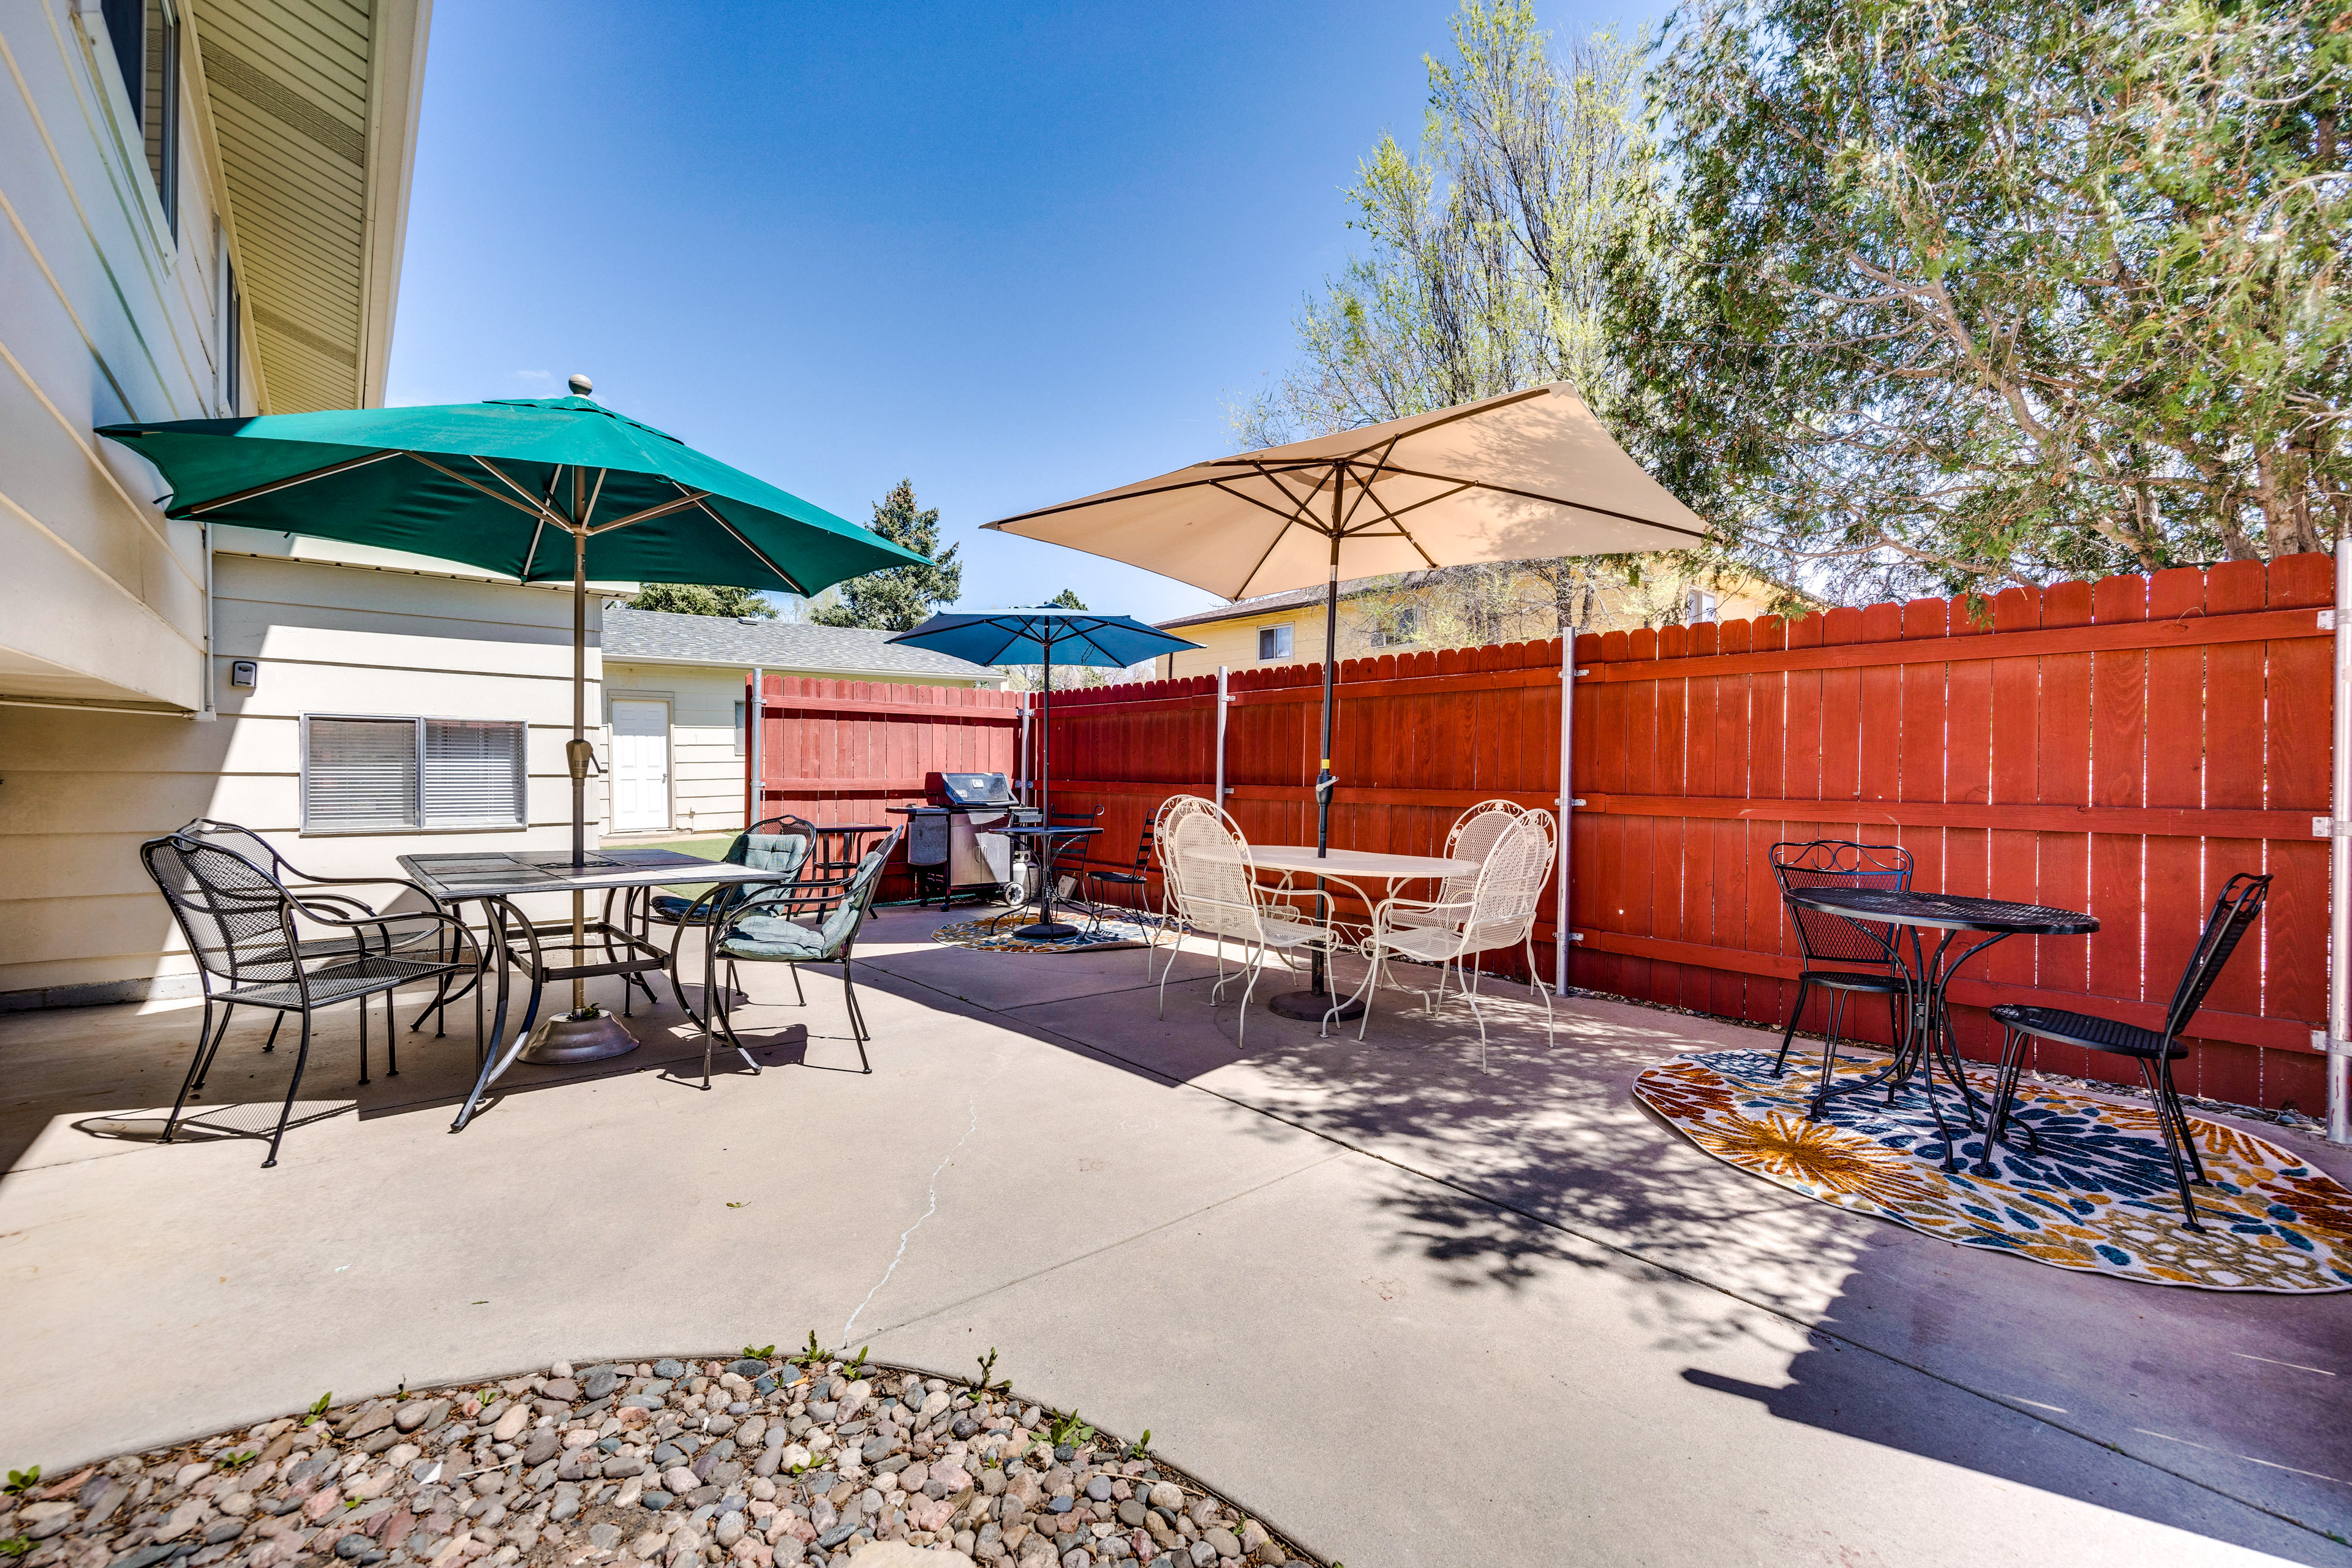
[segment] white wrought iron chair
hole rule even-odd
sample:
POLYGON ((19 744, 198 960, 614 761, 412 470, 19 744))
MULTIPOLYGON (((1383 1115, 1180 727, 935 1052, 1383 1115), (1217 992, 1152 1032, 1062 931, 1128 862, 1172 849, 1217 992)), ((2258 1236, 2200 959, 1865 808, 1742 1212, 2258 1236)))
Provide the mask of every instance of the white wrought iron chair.
MULTIPOLYGON (((1219 812, 1216 805, 1204 797, 1177 794, 1164 800, 1155 814, 1152 831, 1154 852, 1161 868, 1162 885, 1159 924, 1145 950, 1146 975, 1150 980, 1150 963, 1161 930, 1171 939, 1167 965, 1171 968, 1189 927, 1185 924, 1179 893, 1181 876, 1175 847, 1177 824, 1190 816, 1219 812)), ((1164 987, 1167 975, 1165 968, 1161 977, 1161 1015, 1164 1018, 1164 987)))
POLYGON ((1550 817, 1532 811, 1507 826, 1488 853, 1465 895, 1423 900, 1391 898, 1374 909, 1372 929, 1360 946, 1370 963, 1360 994, 1366 1005, 1359 1037, 1368 1026, 1372 998, 1391 959, 1439 966, 1438 988, 1424 994, 1429 1014, 1434 1016, 1444 998, 1447 976, 1453 974, 1479 1026, 1479 1068, 1487 1071, 1486 1031, 1477 990, 1465 960, 1486 952, 1524 947, 1532 990, 1544 1005, 1548 1043, 1553 1038, 1554 1022, 1549 996, 1537 972, 1531 938, 1537 910, 1551 868, 1554 847, 1550 817))
MULTIPOLYGON (((1531 811, 1513 801, 1499 798, 1480 802, 1462 814, 1451 826, 1443 857, 1483 866, 1511 826, 1528 817, 1540 817, 1548 834, 1553 831, 1550 815, 1531 811)), ((1430 903, 1441 910, 1468 904, 1475 891, 1476 876, 1473 873, 1444 879, 1430 903)), ((1401 908, 1394 911, 1393 923, 1400 927, 1413 925, 1433 926, 1448 924, 1450 917, 1430 910, 1401 908)))
MULTIPOLYGON (((1245 838, 1227 813, 1213 805, 1207 810, 1188 810, 1175 816, 1172 827, 1174 892, 1179 918, 1186 928, 1217 942, 1219 979, 1210 996, 1213 1008, 1233 977, 1245 979, 1236 1037, 1237 1046, 1244 1038, 1247 1010, 1257 975, 1270 952, 1292 961, 1297 953, 1320 948, 1328 955, 1347 944, 1329 922, 1330 893, 1318 889, 1276 889, 1260 886, 1245 838), (1325 902, 1324 920, 1313 921, 1282 900, 1286 898, 1319 898, 1325 902), (1247 948, 1235 976, 1225 974, 1224 942, 1231 939, 1247 948)), ((1160 982, 1163 1017, 1166 971, 1160 982)))

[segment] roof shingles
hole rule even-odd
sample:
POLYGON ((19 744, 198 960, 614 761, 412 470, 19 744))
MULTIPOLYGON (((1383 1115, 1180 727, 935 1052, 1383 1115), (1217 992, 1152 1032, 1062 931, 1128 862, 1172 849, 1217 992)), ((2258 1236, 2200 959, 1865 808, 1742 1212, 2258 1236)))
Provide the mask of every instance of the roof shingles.
POLYGON ((606 661, 682 662, 858 678, 1000 679, 1003 674, 987 667, 909 646, 889 643, 890 631, 771 621, 748 624, 730 618, 614 607, 604 612, 602 650, 606 661))

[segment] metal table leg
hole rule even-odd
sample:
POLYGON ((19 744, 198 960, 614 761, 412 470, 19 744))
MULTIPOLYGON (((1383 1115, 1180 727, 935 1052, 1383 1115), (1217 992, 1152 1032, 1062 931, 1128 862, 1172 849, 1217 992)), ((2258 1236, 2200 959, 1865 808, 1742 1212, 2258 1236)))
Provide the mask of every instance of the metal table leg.
POLYGON ((541 966, 534 961, 529 967, 532 981, 530 1000, 524 1016, 503 1050, 499 1048, 509 1001, 511 954, 509 944, 508 923, 509 917, 521 921, 527 932, 529 922, 502 898, 484 898, 486 923, 491 930, 499 975, 493 1020, 478 1079, 451 1127, 452 1133, 462 1131, 477 1112, 490 1086, 509 1068, 529 1041, 543 988, 541 966))

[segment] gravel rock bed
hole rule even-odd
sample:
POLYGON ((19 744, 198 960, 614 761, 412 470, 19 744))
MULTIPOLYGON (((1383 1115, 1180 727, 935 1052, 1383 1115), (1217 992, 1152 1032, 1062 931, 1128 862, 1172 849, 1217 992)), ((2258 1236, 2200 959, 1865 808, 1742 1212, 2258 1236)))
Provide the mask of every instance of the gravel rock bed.
POLYGON ((680 1568, 872 1564, 874 1568, 961 1568, 965 1562, 1036 1568, 1160 1563, 1164 1568, 1323 1567, 1209 1489, 1152 1456, 1007 1392, 901 1367, 750 1355, 731 1361, 679 1359, 553 1366, 540 1373, 336 1405, 17 1485, 0 1502, 0 1568, 680 1568))

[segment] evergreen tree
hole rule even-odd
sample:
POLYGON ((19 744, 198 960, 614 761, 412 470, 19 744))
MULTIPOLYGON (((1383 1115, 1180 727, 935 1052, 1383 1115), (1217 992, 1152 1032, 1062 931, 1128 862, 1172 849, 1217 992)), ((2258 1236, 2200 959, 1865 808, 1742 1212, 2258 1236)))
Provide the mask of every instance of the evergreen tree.
POLYGON ((910 479, 903 479, 873 509, 873 530, 886 538, 927 558, 928 564, 893 568, 850 580, 839 586, 837 604, 813 605, 809 617, 814 624, 906 631, 921 623, 935 607, 961 596, 961 571, 957 545, 939 550, 940 515, 938 508, 918 510, 910 479))
POLYGON ((656 583, 642 584, 639 592, 630 602, 631 609, 733 618, 751 617, 774 619, 778 613, 772 604, 755 591, 735 586, 656 583))

